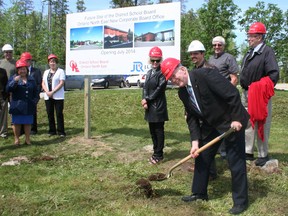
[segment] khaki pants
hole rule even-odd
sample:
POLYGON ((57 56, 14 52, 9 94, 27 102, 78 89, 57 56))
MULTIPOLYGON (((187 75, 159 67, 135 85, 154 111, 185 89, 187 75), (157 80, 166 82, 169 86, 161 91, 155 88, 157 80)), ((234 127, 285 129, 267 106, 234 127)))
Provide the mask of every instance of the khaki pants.
POLYGON ((6 137, 8 132, 7 130, 7 126, 8 122, 7 124, 8 114, 8 102, 7 98, 5 101, 3 98, 0 98, 0 136, 2 137, 6 137))
MULTIPOLYGON (((258 155, 259 158, 267 157, 268 153, 268 144, 270 132, 272 116, 272 100, 270 99, 267 106, 268 111, 268 115, 266 119, 266 123, 264 125, 264 141, 262 141, 257 132, 258 130, 258 125, 256 122, 253 130, 250 120, 248 122, 247 129, 246 127, 245 134, 245 142, 246 150, 245 150, 247 154, 253 154, 255 142, 257 143, 258 155)), ((248 91, 243 90, 241 99, 242 101, 243 106, 247 109, 248 109, 248 91)))

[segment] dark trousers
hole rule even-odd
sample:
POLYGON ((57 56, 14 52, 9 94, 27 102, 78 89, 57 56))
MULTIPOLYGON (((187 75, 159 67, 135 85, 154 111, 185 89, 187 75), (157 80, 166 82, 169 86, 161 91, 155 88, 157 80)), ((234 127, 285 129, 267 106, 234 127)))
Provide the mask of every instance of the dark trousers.
POLYGON ((33 115, 33 124, 31 126, 31 131, 36 132, 38 132, 37 123, 37 106, 36 104, 36 109, 34 114, 33 115))
POLYGON ((49 100, 45 100, 45 103, 48 117, 49 125, 49 129, 48 133, 54 135, 52 134, 56 134, 56 128, 54 114, 54 110, 56 111, 57 129, 58 134, 61 135, 65 135, 64 124, 64 117, 63 113, 64 105, 64 100, 56 100, 49 98, 49 100))
MULTIPOLYGON (((231 173, 232 179, 232 196, 234 205, 244 205, 248 204, 248 189, 247 176, 245 156, 245 131, 244 129, 234 134, 236 138, 233 142, 226 139, 225 140, 226 151, 227 155, 227 159, 231 173)), ((217 143, 201 153, 195 160, 195 165, 194 176, 192 186, 192 194, 207 194, 207 189, 209 178, 209 169, 212 162, 214 158, 221 143, 219 142, 217 143)), ((200 145, 200 147, 204 145, 219 135, 219 134, 215 129, 200 145)))
POLYGON ((159 159, 163 159, 163 155, 164 141, 165 138, 164 133, 164 123, 166 122, 149 122, 149 128, 151 136, 153 143, 153 152, 154 150, 153 156, 159 159))

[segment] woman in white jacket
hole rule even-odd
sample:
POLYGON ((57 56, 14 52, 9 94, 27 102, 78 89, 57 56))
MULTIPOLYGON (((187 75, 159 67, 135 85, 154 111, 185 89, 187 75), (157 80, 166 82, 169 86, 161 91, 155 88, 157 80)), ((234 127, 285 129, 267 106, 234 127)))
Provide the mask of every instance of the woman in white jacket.
POLYGON ((64 91, 65 73, 63 69, 57 67, 58 57, 53 54, 49 54, 48 59, 49 69, 44 72, 42 82, 42 87, 45 93, 44 97, 49 124, 49 129, 48 133, 52 136, 57 134, 62 137, 65 137, 66 135, 64 127, 64 117, 63 113, 64 105, 64 91), (56 128, 54 113, 54 109, 56 111, 57 127, 57 131, 56 128))

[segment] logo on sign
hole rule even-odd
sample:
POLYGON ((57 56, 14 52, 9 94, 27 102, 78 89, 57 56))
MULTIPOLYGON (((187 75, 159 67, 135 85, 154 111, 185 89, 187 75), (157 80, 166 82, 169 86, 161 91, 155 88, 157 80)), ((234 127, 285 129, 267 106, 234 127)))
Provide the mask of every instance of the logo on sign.
POLYGON ((144 72, 143 67, 143 66, 142 62, 133 62, 133 69, 129 72, 144 72))
POLYGON ((72 72, 80 72, 77 66, 77 63, 75 61, 71 60, 70 62, 70 66, 72 70, 72 72))

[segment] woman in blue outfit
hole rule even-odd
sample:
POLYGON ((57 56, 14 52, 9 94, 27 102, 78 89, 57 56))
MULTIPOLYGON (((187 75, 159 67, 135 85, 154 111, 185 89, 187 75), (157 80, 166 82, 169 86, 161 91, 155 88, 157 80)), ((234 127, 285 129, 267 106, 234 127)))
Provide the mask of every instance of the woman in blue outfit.
POLYGON ((12 97, 11 98, 9 112, 12 116, 12 120, 14 136, 14 145, 20 145, 20 141, 19 139, 21 132, 21 125, 24 125, 25 139, 25 144, 31 144, 30 137, 31 125, 33 122, 33 113, 35 112, 37 99, 37 90, 36 83, 33 77, 28 75, 28 66, 26 62, 20 59, 16 63, 16 74, 11 77, 10 78, 6 87, 6 90, 11 93, 12 97))

